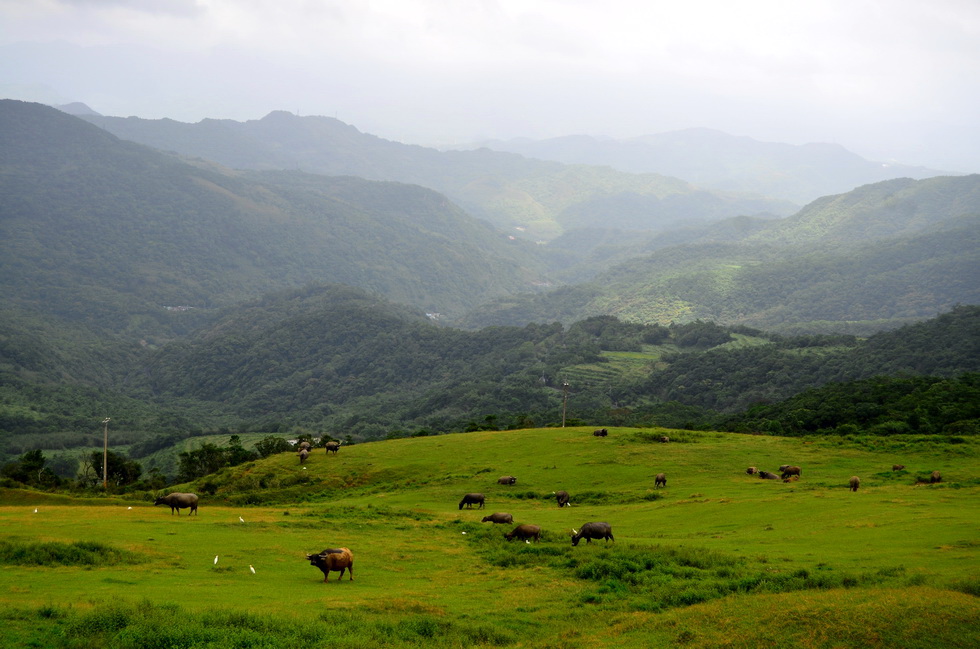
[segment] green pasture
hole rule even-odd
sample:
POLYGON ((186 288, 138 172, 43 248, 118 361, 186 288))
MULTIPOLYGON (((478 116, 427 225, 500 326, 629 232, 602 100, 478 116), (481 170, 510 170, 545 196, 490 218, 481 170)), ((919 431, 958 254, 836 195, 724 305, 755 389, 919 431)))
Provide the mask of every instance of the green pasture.
POLYGON ((146 646, 137 640, 179 613, 201 635, 156 646, 295 646, 331 646, 526 646, 747 647, 766 642, 814 647, 971 647, 980 645, 980 445, 970 438, 784 438, 716 433, 610 428, 608 438, 593 437, 591 427, 469 433, 344 446, 336 456, 317 448, 303 467, 292 452, 236 467, 181 488, 202 494, 198 516, 174 515, 146 498, 86 500, 17 491, 0 491, 0 590, 5 646, 146 646), (342 545, 355 554, 354 580, 322 582, 322 574, 305 560, 305 554, 342 545), (485 513, 511 512, 516 523, 538 523, 545 533, 537 545, 503 540, 510 527, 479 522, 485 513), (616 541, 570 546, 570 530, 595 519, 611 523, 616 541), (744 473, 748 465, 774 471, 782 464, 799 464, 804 470, 799 482, 764 481, 744 473), (457 504, 465 492, 484 492, 486 509, 459 510, 457 504), (84 563, 57 557, 91 547, 108 557, 84 563), (549 494, 558 489, 570 491, 572 507, 559 509, 549 494), (934 470, 943 472, 941 484, 915 484, 934 470), (846 486, 851 475, 861 476, 861 488, 854 494, 846 486), (667 488, 654 489, 654 475, 666 472, 667 488), (503 474, 519 478, 513 487, 496 484, 503 474), (36 566, 29 556, 55 556, 36 566), (219 625, 231 630, 207 640, 219 625))

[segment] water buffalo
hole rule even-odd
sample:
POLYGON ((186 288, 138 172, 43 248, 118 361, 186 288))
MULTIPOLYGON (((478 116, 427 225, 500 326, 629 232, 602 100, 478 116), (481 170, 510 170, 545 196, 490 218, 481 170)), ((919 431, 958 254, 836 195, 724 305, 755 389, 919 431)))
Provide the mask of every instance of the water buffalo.
POLYGON ((179 510, 183 508, 191 508, 189 514, 196 514, 198 509, 198 496, 193 493, 179 493, 175 492, 155 499, 154 506, 161 504, 170 505, 172 512, 172 516, 175 510, 179 516, 179 510))
POLYGON ((660 487, 665 487, 667 481, 665 473, 658 473, 655 478, 655 488, 660 487))
POLYGON ((308 450, 304 448, 299 453, 299 460, 301 465, 305 465, 306 460, 309 456, 309 452, 308 450))
POLYGON ((513 485, 517 483, 517 478, 513 476, 501 476, 497 481, 498 484, 507 485, 513 485))
POLYGON ((593 432, 593 435, 599 437, 604 437, 608 435, 608 433, 607 429, 603 428, 604 429, 598 429, 593 432))
POLYGON ((781 469, 781 477, 784 479, 794 475, 801 477, 802 473, 801 467, 797 466, 786 466, 781 469))
POLYGON ((849 487, 851 492, 857 492, 860 485, 860 478, 857 476, 852 476, 849 481, 849 487))
POLYGON ((750 475, 753 475, 758 473, 758 469, 756 467, 752 466, 746 469, 746 473, 750 475))
POLYGON ((662 443, 669 443, 670 439, 668 436, 664 435, 659 438, 659 441, 662 443))
POLYGON ((794 482, 799 480, 799 476, 797 475, 792 475, 787 477, 781 478, 784 483, 794 482))
POLYGON ((512 524, 513 518, 510 513, 504 513, 498 512, 484 517, 481 522, 491 522, 495 524, 512 524))
POLYGON ((614 540, 611 527, 607 522, 589 522, 582 526, 581 530, 575 531, 573 528, 572 545, 577 546, 580 540, 584 537, 590 544, 592 539, 597 539, 614 540))
POLYGON ((938 470, 931 472, 930 479, 930 483, 941 483, 942 479, 940 472, 938 470))
POLYGON ((303 441, 298 444, 297 448, 301 451, 305 449, 306 450, 310 450, 311 446, 310 442, 306 441, 303 441))
POLYGON ((338 452, 342 442, 330 441, 325 444, 325 452, 330 453, 328 452, 332 452, 335 454, 338 452))
POLYGON ((892 468, 893 471, 905 470, 905 465, 898 464, 894 464, 892 468))
POLYGON ((324 575, 324 582, 328 582, 328 576, 330 571, 340 571, 339 581, 342 577, 346 569, 350 574, 349 579, 353 581, 353 564, 354 558, 352 552, 347 548, 324 549, 321 553, 313 555, 306 555, 307 560, 309 560, 311 565, 318 567, 324 575))
POLYGON ((761 479, 772 480, 777 480, 781 478, 777 475, 767 471, 760 471, 758 474, 761 479))
POLYGON ((562 490, 554 493, 558 506, 561 507, 569 506, 569 501, 570 497, 567 491, 562 490))
POLYGON ((484 508, 484 494, 480 493, 466 493, 459 503, 459 510, 463 509, 464 505, 471 509, 473 504, 478 504, 480 509, 484 508))
POLYGON ((509 533, 505 534, 505 538, 509 540, 516 538, 520 540, 526 540, 533 539, 534 541, 538 541, 540 536, 541 530, 540 526, 529 524, 523 524, 516 527, 509 533))

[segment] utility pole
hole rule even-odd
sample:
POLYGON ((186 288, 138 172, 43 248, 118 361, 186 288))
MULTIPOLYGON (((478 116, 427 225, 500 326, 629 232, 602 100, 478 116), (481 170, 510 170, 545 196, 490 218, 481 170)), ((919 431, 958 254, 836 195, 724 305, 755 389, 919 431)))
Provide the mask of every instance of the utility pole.
POLYGON ((111 419, 107 417, 103 420, 104 430, 104 445, 103 468, 103 488, 107 490, 107 463, 108 441, 108 423, 111 419))
POLYGON ((564 429, 566 422, 567 401, 568 395, 568 391, 569 385, 567 381, 563 381, 562 387, 563 391, 563 397, 562 420, 562 426, 564 429))

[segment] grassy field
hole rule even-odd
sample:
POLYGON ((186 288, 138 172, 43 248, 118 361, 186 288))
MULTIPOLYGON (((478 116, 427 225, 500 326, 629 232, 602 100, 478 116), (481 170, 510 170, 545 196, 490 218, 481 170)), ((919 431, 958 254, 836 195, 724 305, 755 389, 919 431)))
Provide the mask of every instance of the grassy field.
POLYGON ((398 646, 659 647, 756 647, 763 643, 818 647, 980 647, 980 446, 976 441, 919 437, 798 439, 713 433, 612 428, 608 438, 593 438, 590 427, 477 433, 405 439, 343 447, 336 456, 318 449, 302 468, 292 453, 226 470, 187 488, 203 495, 198 516, 175 515, 144 500, 84 500, 15 491, 0 491, 0 596, 3 646, 66 647, 398 646), (355 553, 354 580, 322 582, 322 574, 305 560, 305 554, 342 545, 355 553), (540 544, 508 543, 502 537, 512 527, 479 522, 483 515, 500 511, 545 530, 540 544), (593 520, 609 521, 617 540, 570 546, 571 529, 593 520), (783 463, 803 466, 800 482, 765 481, 745 474, 748 465, 774 471, 783 463), (484 492, 486 510, 457 509, 463 492, 484 492), (571 492, 572 507, 559 509, 549 495, 560 488, 571 492), (940 485, 914 484, 935 469, 944 475, 940 485), (853 494, 846 486, 851 475, 861 476, 861 489, 853 494), (668 487, 655 490, 652 478, 663 470, 668 487), (497 485, 501 475, 518 476, 514 486, 497 485))

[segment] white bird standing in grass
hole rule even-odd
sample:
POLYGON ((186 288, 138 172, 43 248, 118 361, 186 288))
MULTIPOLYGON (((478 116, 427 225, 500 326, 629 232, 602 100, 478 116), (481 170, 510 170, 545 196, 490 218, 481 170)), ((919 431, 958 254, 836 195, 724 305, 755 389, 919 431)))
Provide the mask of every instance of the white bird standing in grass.
POLYGON ((244 523, 245 522, 243 518, 240 515, 239 518, 240 522, 244 523))
POLYGON ((254 568, 250 563, 249 567, 252 574, 256 574, 254 573, 256 572, 254 568))
POLYGON ((218 555, 216 555, 214 559, 214 565, 217 565, 218 561, 218 555))

